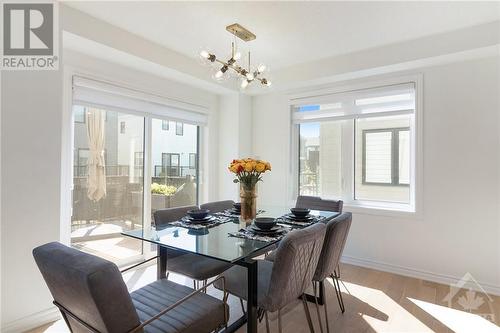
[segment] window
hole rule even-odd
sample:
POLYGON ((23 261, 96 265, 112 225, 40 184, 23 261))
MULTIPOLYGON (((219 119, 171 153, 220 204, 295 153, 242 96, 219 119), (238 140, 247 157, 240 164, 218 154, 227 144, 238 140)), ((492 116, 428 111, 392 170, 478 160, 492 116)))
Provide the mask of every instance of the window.
POLYGON ((184 124, 184 131, 183 136, 176 136, 162 130, 160 126, 161 120, 152 118, 152 178, 151 182, 156 189, 151 197, 152 212, 153 211, 167 207, 190 206, 198 204, 198 167, 197 163, 193 164, 196 160, 198 149, 199 126, 188 124, 184 124), (162 198, 155 194, 159 191, 166 195, 162 198), (168 206, 164 206, 167 202, 168 206))
POLYGON ((184 129, 184 124, 182 123, 176 122, 176 135, 181 136, 183 135, 184 129))
POLYGON ((83 107, 76 105, 74 109, 85 109, 89 118, 95 123, 102 122, 101 133, 95 131, 89 136, 87 132, 87 124, 77 122, 75 117, 73 136, 73 148, 75 152, 73 164, 74 168, 73 177, 71 231, 71 245, 79 249, 86 250, 118 263, 129 260, 134 257, 142 255, 143 251, 141 242, 137 241, 131 242, 127 240, 125 248, 122 242, 121 231, 143 227, 143 202, 142 198, 143 186, 144 117, 118 112, 90 107, 83 107), (102 183, 94 182, 99 187, 99 191, 95 191, 89 191, 89 180, 92 176, 91 161, 91 147, 102 145, 98 151, 102 151, 105 166, 104 179, 102 183), (129 126, 127 136, 120 135, 118 129, 125 121, 129 126), (106 138, 103 142, 100 138, 106 138))
POLYGON ((391 128, 362 130, 363 135, 362 148, 363 152, 362 161, 362 183, 366 185, 409 185, 408 174, 409 176, 409 162, 407 157, 410 148, 408 139, 409 135, 409 127, 405 128, 391 128), (402 178, 399 176, 402 172, 402 178))
POLYGON ((144 164, 144 156, 143 152, 135 152, 134 157, 134 164, 136 167, 139 166, 143 166, 144 164))
POLYGON ((171 176, 175 176, 176 177, 180 175, 180 154, 176 153, 162 153, 162 160, 163 174, 167 176, 167 177, 171 176))
POLYGON ((195 153, 190 153, 189 156, 189 168, 192 169, 196 169, 197 167, 197 154, 195 153))
POLYGON ((74 122, 77 123, 85 123, 86 121, 86 108, 82 106, 74 106, 74 122))
POLYGON ((397 116, 375 117, 356 120, 355 161, 355 199, 364 200, 390 202, 409 204, 410 200, 409 180, 410 170, 410 143, 409 139, 411 119, 409 115, 401 115, 397 116))
POLYGON ((123 240, 120 234, 123 230, 143 228, 148 231, 152 223, 152 214, 144 211, 144 207, 151 207, 152 212, 162 208, 197 205, 200 186, 198 179, 198 164, 193 169, 191 153, 199 156, 198 147, 203 126, 208 124, 207 107, 167 99, 122 87, 117 84, 109 84, 74 75, 72 79, 73 119, 73 177, 71 231, 71 245, 81 250, 87 251, 113 261, 120 265, 127 264, 134 260, 142 260, 149 255, 152 247, 143 245, 141 241, 129 239, 123 240), (102 150, 104 157, 104 178, 100 172, 95 179, 97 159, 91 159, 102 150), (89 179, 98 184, 98 196, 89 188, 89 179), (90 118, 95 125, 88 138, 87 128, 90 118), (156 114, 179 121, 156 119, 156 114), (151 175, 150 179, 144 179, 144 174, 151 175), (174 126, 176 135, 169 125, 174 126))
POLYGON ((167 120, 163 120, 161 121, 162 125, 162 130, 167 131, 169 130, 169 121, 167 120))
POLYGON ((298 152, 298 194, 341 199, 348 204, 358 205, 379 206, 390 209, 392 207, 412 211, 415 206, 413 193, 415 180, 412 172, 415 167, 415 152, 414 146, 415 134, 415 92, 414 83, 404 84, 321 96, 321 103, 303 103, 293 107, 293 120, 297 127, 298 138, 297 142, 298 152))

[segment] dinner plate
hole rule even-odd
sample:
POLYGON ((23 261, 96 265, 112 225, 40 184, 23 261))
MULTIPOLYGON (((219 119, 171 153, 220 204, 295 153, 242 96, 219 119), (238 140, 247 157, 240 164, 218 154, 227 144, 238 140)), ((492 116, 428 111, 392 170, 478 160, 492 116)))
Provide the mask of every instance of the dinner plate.
POLYGON ((217 219, 215 217, 210 215, 211 216, 208 216, 203 219, 194 219, 190 217, 187 216, 182 219, 185 222, 189 223, 200 224, 212 222, 217 219))
POLYGON ((313 220, 314 218, 314 216, 310 215, 303 217, 298 217, 292 214, 287 214, 286 217, 294 221, 301 222, 309 222, 313 220))
POLYGON ((272 228, 268 230, 264 230, 252 225, 250 227, 251 231, 252 231, 258 234, 269 235, 273 235, 284 231, 285 229, 284 227, 280 226, 275 226, 272 228))

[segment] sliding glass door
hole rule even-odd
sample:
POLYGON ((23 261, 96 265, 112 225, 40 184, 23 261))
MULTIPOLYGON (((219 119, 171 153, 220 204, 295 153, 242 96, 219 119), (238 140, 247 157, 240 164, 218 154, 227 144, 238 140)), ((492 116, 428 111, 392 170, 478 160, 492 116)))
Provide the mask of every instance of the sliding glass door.
POLYGON ((71 242, 74 247, 100 256, 120 264, 124 264, 139 258, 150 251, 150 247, 143 247, 140 241, 121 236, 121 231, 140 228, 148 229, 152 222, 154 211, 165 208, 193 205, 198 204, 198 155, 199 126, 151 117, 76 105, 73 108, 74 118, 73 201, 71 227, 71 242), (144 207, 151 207, 150 213, 144 214, 144 207), (150 177, 151 182, 145 182, 145 177, 150 177))
POLYGON ((73 108, 74 118, 74 131, 73 144, 74 150, 71 235, 72 246, 119 263, 125 262, 142 255, 142 242, 120 235, 122 231, 143 227, 144 153, 145 144, 144 140, 145 118, 140 116, 83 106, 76 104, 73 108))
POLYGON ((151 147, 151 208, 152 212, 162 208, 166 208, 193 205, 197 205, 198 181, 198 126, 162 119, 153 118, 151 125, 152 142, 151 147))

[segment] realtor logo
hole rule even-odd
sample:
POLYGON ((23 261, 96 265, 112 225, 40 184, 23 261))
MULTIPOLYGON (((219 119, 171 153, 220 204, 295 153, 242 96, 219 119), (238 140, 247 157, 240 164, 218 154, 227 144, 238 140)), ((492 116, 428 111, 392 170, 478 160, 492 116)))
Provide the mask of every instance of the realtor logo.
POLYGON ((58 57, 56 52, 58 51, 58 34, 56 22, 56 5, 53 3, 3 3, 2 8, 2 14, 3 22, 2 27, 3 31, 2 35, 3 39, 2 44, 3 47, 1 68, 5 70, 37 70, 58 69, 58 57))
POLYGON ((443 300, 449 308, 460 309, 467 312, 476 314, 494 323, 495 323, 495 314, 493 306, 494 301, 470 273, 466 273, 457 283, 450 285, 450 290, 443 300))

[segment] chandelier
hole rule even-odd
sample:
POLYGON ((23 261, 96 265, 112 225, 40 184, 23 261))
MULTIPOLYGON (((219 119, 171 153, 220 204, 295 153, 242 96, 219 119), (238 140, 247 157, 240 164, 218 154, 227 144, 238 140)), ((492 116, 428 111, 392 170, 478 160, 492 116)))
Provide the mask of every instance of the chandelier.
MULTIPOLYGON (((268 86, 272 85, 270 81, 262 76, 263 72, 266 70, 266 66, 263 64, 258 65, 256 68, 252 69, 251 64, 250 52, 248 52, 248 66, 245 68, 236 62, 241 59, 241 53, 236 50, 234 41, 231 45, 231 57, 226 61, 219 59, 216 55, 203 49, 200 53, 201 58, 215 65, 221 65, 213 77, 217 80, 222 79, 228 71, 231 72, 241 79, 240 88, 245 89, 251 82, 258 81, 263 85, 268 86)), ((257 37, 252 33, 240 25, 236 23, 226 27, 227 31, 246 42, 253 40, 257 37)))

